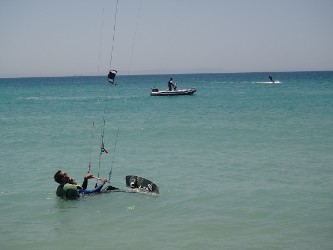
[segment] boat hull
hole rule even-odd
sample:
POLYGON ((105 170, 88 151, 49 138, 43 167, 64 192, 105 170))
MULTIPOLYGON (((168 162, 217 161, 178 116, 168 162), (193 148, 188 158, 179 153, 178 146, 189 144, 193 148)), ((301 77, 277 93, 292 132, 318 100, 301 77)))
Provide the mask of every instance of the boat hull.
POLYGON ((195 93, 196 91, 196 89, 195 88, 191 88, 189 89, 173 90, 171 91, 167 90, 163 90, 159 91, 158 89, 152 89, 150 96, 168 96, 185 95, 191 95, 195 93))

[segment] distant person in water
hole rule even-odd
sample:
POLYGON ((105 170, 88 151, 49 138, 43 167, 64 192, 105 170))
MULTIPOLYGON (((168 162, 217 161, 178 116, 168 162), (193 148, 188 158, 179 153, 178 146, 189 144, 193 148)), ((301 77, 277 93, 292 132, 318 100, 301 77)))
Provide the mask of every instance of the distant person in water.
POLYGON ((88 183, 88 179, 95 178, 91 173, 87 173, 84 177, 84 180, 82 185, 77 184, 75 180, 69 177, 69 175, 61 170, 59 170, 54 174, 54 179, 59 185, 56 191, 56 195, 61 198, 70 199, 75 199, 79 198, 81 193, 84 194, 100 193, 104 185, 107 181, 107 179, 101 179, 101 183, 98 185, 92 190, 87 190, 88 183))
POLYGON ((114 83, 114 79, 117 73, 117 70, 111 70, 108 75, 108 81, 113 84, 114 83))
POLYGON ((168 87, 169 91, 176 90, 177 88, 176 84, 174 83, 173 82, 173 78, 170 78, 169 82, 168 80, 168 87))
POLYGON ((272 82, 273 84, 274 82, 274 81, 272 77, 273 76, 269 76, 269 78, 272 82))

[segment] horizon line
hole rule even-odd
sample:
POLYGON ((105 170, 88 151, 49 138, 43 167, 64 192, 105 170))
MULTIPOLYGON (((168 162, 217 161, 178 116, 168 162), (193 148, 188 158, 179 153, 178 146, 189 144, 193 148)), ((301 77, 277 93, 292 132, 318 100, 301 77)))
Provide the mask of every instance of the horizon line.
MULTIPOLYGON (((272 74, 279 73, 283 73, 314 72, 332 72, 333 70, 297 70, 295 71, 291 70, 289 71, 250 71, 228 72, 207 72, 189 73, 191 72, 177 73, 139 73, 129 74, 131 73, 125 74, 119 74, 116 76, 147 76, 166 75, 188 75, 195 74, 199 75, 208 74, 241 74, 262 73, 272 74)), ((1 77, 0 75, 0 79, 10 79, 29 78, 59 78, 80 77, 103 77, 103 76, 107 77, 108 76, 103 74, 97 75, 92 74, 86 75, 82 74, 82 75, 73 74, 75 75, 61 75, 55 76, 57 75, 51 76, 44 75, 36 76, 15 76, 1 77)))

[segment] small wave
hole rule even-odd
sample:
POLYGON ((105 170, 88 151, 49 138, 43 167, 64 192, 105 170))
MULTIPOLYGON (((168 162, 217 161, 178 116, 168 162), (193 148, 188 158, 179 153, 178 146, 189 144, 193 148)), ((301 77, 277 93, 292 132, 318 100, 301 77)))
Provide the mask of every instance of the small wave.
POLYGON ((31 97, 21 98, 19 99, 23 99, 35 101, 59 101, 57 100, 64 101, 80 101, 89 99, 86 97, 51 97, 43 96, 35 97, 37 96, 33 96, 31 97))

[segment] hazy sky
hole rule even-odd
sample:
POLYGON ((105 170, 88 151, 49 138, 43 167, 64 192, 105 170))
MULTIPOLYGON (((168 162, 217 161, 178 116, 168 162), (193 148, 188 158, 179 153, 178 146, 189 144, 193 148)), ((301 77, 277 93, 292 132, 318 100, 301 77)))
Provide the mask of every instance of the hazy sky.
MULTIPOLYGON (((170 73, 213 72, 260 72, 326 70, 333 70, 333 0, 328 0, 119 0, 112 66, 117 69, 119 74, 170 73)), ((99 75, 108 73, 112 45, 116 0, 0 0, 0 77, 45 76, 99 75), (102 30, 103 7, 104 9, 104 22, 102 30)))

